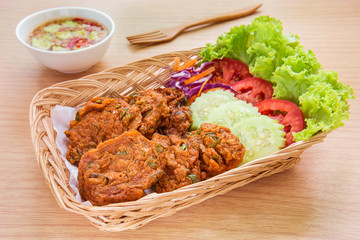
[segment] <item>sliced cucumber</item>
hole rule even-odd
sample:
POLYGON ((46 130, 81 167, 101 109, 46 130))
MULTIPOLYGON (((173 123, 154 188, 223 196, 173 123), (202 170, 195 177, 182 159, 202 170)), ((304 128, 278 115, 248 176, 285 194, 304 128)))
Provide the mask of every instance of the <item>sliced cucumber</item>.
POLYGON ((285 143, 284 132, 283 130, 282 132, 283 126, 267 116, 262 115, 260 116, 250 117, 244 118, 240 121, 235 124, 230 128, 233 134, 235 134, 239 139, 241 143, 245 146, 246 150, 242 164, 244 164, 252 160, 267 156, 275 152, 284 147, 285 143))
POLYGON ((259 113, 257 108, 253 106, 253 105, 241 100, 225 103, 219 106, 216 110, 217 111, 212 111, 208 116, 207 122, 227 127, 229 128, 244 118, 254 116, 260 116, 261 114, 259 113))
POLYGON ((207 122, 209 114, 213 111, 213 109, 219 108, 219 106, 225 103, 238 101, 238 100, 231 91, 218 89, 219 90, 210 91, 206 93, 204 93, 199 97, 192 103, 190 108, 191 110, 193 123, 191 127, 191 130, 195 130, 195 129, 199 128, 202 123, 207 122))

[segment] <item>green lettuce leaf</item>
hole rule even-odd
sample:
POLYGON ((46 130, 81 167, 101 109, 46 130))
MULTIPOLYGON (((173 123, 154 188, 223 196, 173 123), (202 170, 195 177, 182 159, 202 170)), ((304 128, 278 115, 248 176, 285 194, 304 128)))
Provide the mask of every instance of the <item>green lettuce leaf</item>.
POLYGON ((299 103, 298 100, 301 94, 306 92, 307 88, 316 80, 315 74, 316 75, 322 67, 317 60, 315 54, 311 50, 305 51, 302 46, 298 46, 291 50, 293 50, 290 55, 283 57, 282 64, 276 68, 272 75, 269 79, 274 85, 274 96, 279 99, 283 99, 291 101, 297 104, 299 103))
POLYGON ((305 50, 303 46, 299 44, 299 36, 289 33, 284 34, 281 21, 268 16, 259 16, 252 21, 250 25, 235 26, 228 32, 218 38, 216 44, 208 44, 200 51, 200 55, 205 63, 206 62, 225 57, 239 60, 247 64, 251 73, 255 76, 262 78, 271 82, 274 88, 274 98, 289 100, 297 104, 303 112, 307 127, 301 132, 293 134, 296 141, 308 139, 319 131, 328 131, 343 125, 342 121, 349 119, 349 107, 347 99, 354 98, 354 93, 351 87, 340 82, 336 72, 323 70, 314 53, 310 50, 305 50))
POLYGON ((337 128, 343 125, 343 121, 350 119, 349 118, 349 106, 346 100, 353 97, 353 89, 348 85, 346 85, 338 81, 337 73, 333 71, 321 71, 315 76, 316 80, 299 98, 300 108, 302 111, 305 118, 306 128, 302 131, 298 133, 293 133, 294 139, 297 141, 309 139, 312 136, 320 131, 329 131, 337 128))

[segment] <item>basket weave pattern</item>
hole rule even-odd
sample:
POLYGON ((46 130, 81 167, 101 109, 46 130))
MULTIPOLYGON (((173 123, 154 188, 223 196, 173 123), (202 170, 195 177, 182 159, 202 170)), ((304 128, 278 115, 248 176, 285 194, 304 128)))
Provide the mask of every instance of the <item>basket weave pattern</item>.
POLYGON ((31 103, 30 110, 30 124, 32 139, 39 167, 59 205, 66 210, 80 214, 89 219, 92 224, 104 231, 119 231, 138 228, 157 218, 171 215, 180 210, 193 205, 198 204, 205 200, 218 195, 224 194, 233 189, 240 187, 258 179, 283 171, 292 167, 300 160, 300 154, 309 147, 324 140, 326 133, 319 134, 306 141, 296 143, 270 156, 259 159, 242 166, 206 180, 166 193, 152 193, 136 201, 119 203, 103 206, 90 206, 77 202, 74 193, 68 184, 69 180, 69 173, 60 155, 55 142, 56 133, 52 125, 51 119, 53 108, 57 105, 75 107, 83 107, 87 101, 96 96, 118 97, 140 90, 161 87, 168 78, 170 73, 170 69, 175 57, 179 57, 183 62, 198 57, 199 49, 189 50, 190 51, 173 52, 134 62, 123 66, 110 69, 78 79, 59 83, 38 92, 31 103))

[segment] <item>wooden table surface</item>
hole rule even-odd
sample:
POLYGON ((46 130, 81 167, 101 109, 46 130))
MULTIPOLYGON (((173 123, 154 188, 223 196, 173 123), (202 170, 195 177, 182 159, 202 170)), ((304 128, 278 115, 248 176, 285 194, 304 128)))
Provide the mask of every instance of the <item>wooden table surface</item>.
POLYGON ((102 0, 72 1, 18 0, 10 1, 0 0, 0 84, 0 146, 1 175, 0 188, 0 239, 360 239, 360 150, 359 137, 360 108, 358 92, 360 88, 360 41, 360 1, 315 0, 291 1, 280 1, 263 0, 264 5, 255 15, 187 32, 171 42, 145 47, 133 47, 127 41, 125 36, 144 32, 161 27, 170 26, 251 5, 260 2, 248 0, 209 0, 205 1, 191 0, 174 1, 170 0, 122 0, 118 1, 102 0), (336 70, 341 80, 354 88, 358 99, 351 100, 351 118, 344 126, 329 134, 323 143, 315 145, 303 153, 301 162, 290 170, 264 178, 250 184, 181 211, 169 217, 157 219, 139 229, 113 233, 100 231, 91 225, 85 217, 62 209, 57 204, 38 168, 30 136, 29 119, 29 105, 36 92, 56 83, 77 78, 109 68, 123 65, 133 61, 172 51, 190 49, 203 46, 209 42, 214 42, 219 35, 236 25, 248 24, 256 15, 270 15, 283 21, 285 31, 296 33, 301 37, 301 44, 314 51, 324 68, 336 70), (86 72, 69 75, 50 70, 40 65, 16 39, 14 32, 17 23, 24 17, 38 10, 67 5, 96 8, 109 14, 116 22, 116 30, 109 49, 103 60, 86 72))

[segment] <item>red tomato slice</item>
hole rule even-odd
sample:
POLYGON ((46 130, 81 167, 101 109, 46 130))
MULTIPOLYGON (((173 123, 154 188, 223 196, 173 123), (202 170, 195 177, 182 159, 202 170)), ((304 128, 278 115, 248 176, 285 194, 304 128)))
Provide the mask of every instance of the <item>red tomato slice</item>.
POLYGON ((272 85, 268 82, 260 78, 253 77, 245 79, 244 79, 238 82, 231 86, 239 93, 235 95, 238 98, 254 105, 266 99, 271 99, 274 91, 272 85))
POLYGON ((222 58, 224 59, 217 59, 213 60, 216 74, 214 75, 218 75, 224 79, 225 83, 232 85, 241 80, 247 78, 252 77, 252 75, 249 71, 249 69, 247 65, 241 61, 227 58, 222 58))
POLYGON ((290 144, 294 143, 292 132, 298 132, 304 129, 304 119, 301 111, 295 103, 286 100, 274 99, 266 99, 266 100, 259 102, 256 106, 261 114, 266 115, 276 120, 281 124, 284 125, 284 130, 286 134, 285 136, 286 140, 286 146, 290 145, 290 144))

